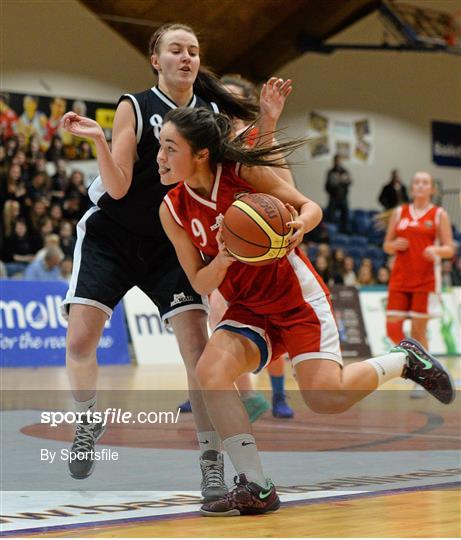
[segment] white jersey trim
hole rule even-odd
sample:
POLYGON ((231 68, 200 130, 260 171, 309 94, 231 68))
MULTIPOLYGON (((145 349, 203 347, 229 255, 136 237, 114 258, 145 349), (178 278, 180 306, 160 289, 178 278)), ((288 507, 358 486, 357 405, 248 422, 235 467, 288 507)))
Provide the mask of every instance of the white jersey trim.
POLYGON ((91 216, 96 212, 100 210, 96 205, 88 210, 77 224, 76 230, 77 234, 77 240, 74 251, 74 263, 70 282, 66 297, 61 306, 61 310, 64 317, 67 319, 67 309, 64 307, 68 304, 79 304, 90 305, 98 308, 105 312, 109 318, 112 316, 112 309, 95 300, 77 297, 75 295, 81 263, 82 253, 82 246, 86 233, 86 223, 91 216))
POLYGON ((128 97, 131 101, 133 103, 137 120, 136 139, 138 144, 140 142, 142 134, 143 128, 143 121, 141 112, 139 104, 137 100, 133 95, 129 94, 124 94, 124 97, 128 97))
POLYGON ((211 195, 210 200, 216 203, 217 201, 217 197, 222 171, 222 164, 218 162, 217 166, 217 170, 211 195))
POLYGON ((203 198, 197 194, 190 188, 186 182, 184 182, 184 185, 187 191, 191 197, 199 202, 204 205, 215 210, 217 209, 216 203, 207 200, 203 198))
POLYGON ((212 109, 215 113, 219 113, 220 112, 218 107, 216 103, 214 102, 210 102, 210 104, 212 108, 212 109))
POLYGON ((177 223, 177 224, 183 228, 184 228, 182 223, 174 208, 173 204, 171 200, 167 194, 164 198, 164 200, 172 216, 177 223))
POLYGON ((88 195, 91 201, 97 206, 99 200, 107 191, 100 175, 97 176, 88 189, 88 195))
POLYGON ((287 258, 298 280, 300 286, 304 301, 310 303, 320 298, 326 298, 326 294, 315 275, 310 270, 306 263, 294 251, 288 255, 287 258))
MULTIPOLYGON (((179 107, 155 86, 151 88, 152 92, 169 107, 172 109, 175 109, 179 107)), ((197 102, 197 98, 194 93, 191 99, 190 103, 186 106, 190 108, 195 108, 197 102)))

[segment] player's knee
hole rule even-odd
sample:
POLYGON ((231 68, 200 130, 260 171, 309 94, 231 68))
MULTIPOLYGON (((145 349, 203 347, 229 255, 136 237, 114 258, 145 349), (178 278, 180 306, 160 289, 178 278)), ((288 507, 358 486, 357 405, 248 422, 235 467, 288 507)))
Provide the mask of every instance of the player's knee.
POLYGON ((221 389, 228 383, 227 378, 218 362, 208 362, 206 357, 201 357, 196 368, 196 377, 199 385, 202 390, 217 390, 221 389))
POLYGON ((346 411, 351 407, 352 403, 345 392, 330 390, 303 390, 302 394, 304 401, 311 411, 320 414, 338 414, 346 411))
POLYGON ((398 344, 405 336, 403 332, 403 320, 386 320, 386 327, 387 335, 394 344, 398 344))
POLYGON ((68 335, 66 349, 67 347, 67 357, 75 362, 83 363, 91 361, 95 357, 96 351, 96 346, 92 344, 92 341, 90 341, 83 336, 77 333, 73 333, 68 335))

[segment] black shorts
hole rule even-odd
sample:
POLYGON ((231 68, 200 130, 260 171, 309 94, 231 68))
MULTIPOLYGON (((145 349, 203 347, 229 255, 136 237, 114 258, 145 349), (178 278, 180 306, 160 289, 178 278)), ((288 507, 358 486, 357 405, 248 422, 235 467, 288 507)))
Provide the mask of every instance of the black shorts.
POLYGON ((123 228, 111 219, 97 207, 92 207, 82 218, 77 225, 77 240, 74 255, 74 264, 69 288, 63 306, 66 315, 70 303, 82 304, 94 306, 102 310, 110 317, 115 306, 132 287, 138 286, 157 306, 163 321, 183 311, 194 309, 208 310, 208 300, 194 291, 179 263, 172 245, 166 237, 158 239, 138 236, 123 228))

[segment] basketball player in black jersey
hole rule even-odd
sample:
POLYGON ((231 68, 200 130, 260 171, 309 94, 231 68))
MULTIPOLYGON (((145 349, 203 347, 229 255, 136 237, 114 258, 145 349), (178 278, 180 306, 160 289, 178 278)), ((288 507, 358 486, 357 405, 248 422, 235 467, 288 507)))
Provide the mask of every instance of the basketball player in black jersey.
MULTIPOLYGON (((190 394, 201 454, 202 494, 208 500, 221 496, 227 491, 224 481, 221 442, 208 417, 194 371, 195 365, 207 342, 207 314, 206 299, 195 293, 178 263, 173 246, 167 238, 159 221, 159 206, 168 189, 161 185, 155 158, 159 148, 158 138, 165 113, 177 107, 205 107, 247 120, 253 120, 258 110, 253 104, 231 95, 210 72, 200 68, 199 43, 192 29, 183 25, 173 24, 160 27, 152 37, 150 45, 151 65, 158 75, 158 85, 141 93, 125 94, 120 98, 114 121, 112 146, 110 150, 100 126, 94 121, 70 112, 63 117, 63 127, 73 134, 93 139, 96 146, 100 175, 89 188, 89 195, 94 205, 78 223, 73 272, 64 306, 68 315, 67 350, 67 367, 77 411, 94 411, 96 404, 97 361, 96 350, 104 326, 114 307, 131 287, 137 286, 147 294, 157 306, 164 321, 168 321, 173 329, 186 367, 190 394)), ((102 434, 104 427, 96 423, 77 424, 72 451, 83 452, 84 459, 69 462, 70 474, 81 480, 91 474, 94 464, 91 457, 95 442, 102 434)))

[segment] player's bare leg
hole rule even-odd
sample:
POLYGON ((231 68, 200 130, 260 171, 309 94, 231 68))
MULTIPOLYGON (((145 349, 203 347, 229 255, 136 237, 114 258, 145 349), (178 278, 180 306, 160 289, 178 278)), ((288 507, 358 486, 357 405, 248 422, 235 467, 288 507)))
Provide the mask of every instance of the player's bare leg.
POLYGON ((208 410, 214 426, 219 432, 223 440, 223 445, 229 456, 237 473, 235 480, 236 486, 226 497, 204 505, 201 510, 202 514, 210 516, 219 516, 238 515, 248 513, 263 513, 277 509, 280 503, 272 482, 264 476, 254 437, 251 432, 251 425, 234 383, 242 373, 256 370, 260 361, 260 350, 254 342, 244 336, 224 330, 218 330, 212 336, 197 366, 197 375, 203 391, 208 410), (216 357, 221 360, 216 363, 216 357))
MULTIPOLYGON (((75 403, 76 412, 94 412, 96 405, 96 389, 98 369, 96 354, 96 350, 107 319, 107 314, 98 308, 92 306, 79 304, 71 304, 69 313, 66 348, 66 361, 67 371, 75 403)), ((105 427, 100 423, 95 424, 88 420, 82 423, 77 424, 75 436, 72 447, 72 451, 81 453, 82 459, 76 459, 69 462, 69 472, 75 479, 83 479, 90 475, 94 467, 94 461, 92 455, 95 443, 103 434, 105 427)))
POLYGON ((227 489, 224 479, 224 464, 222 452, 222 445, 220 436, 213 426, 208 414, 197 377, 196 372, 197 363, 208 342, 207 315, 203 310, 190 310, 177 314, 169 320, 174 331, 183 360, 186 367, 190 400, 197 430, 197 437, 200 449, 200 464, 202 472, 202 494, 205 500, 211 500, 221 497, 227 493, 227 489))

